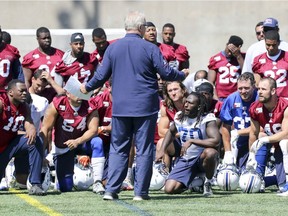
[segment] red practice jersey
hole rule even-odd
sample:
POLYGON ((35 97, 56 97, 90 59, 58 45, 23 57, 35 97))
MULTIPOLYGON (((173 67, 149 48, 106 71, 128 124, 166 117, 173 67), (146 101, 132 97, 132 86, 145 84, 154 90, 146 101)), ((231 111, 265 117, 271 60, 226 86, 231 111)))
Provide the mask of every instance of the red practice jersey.
POLYGON ((162 54, 171 67, 181 70, 185 68, 182 67, 182 63, 188 61, 190 57, 188 51, 186 47, 182 45, 174 43, 173 46, 166 44, 163 43, 159 45, 159 48, 162 54))
POLYGON ((274 61, 267 56, 267 53, 264 53, 254 58, 254 61, 252 67, 253 72, 260 75, 262 77, 270 77, 276 80, 277 86, 277 95, 280 96, 284 97, 288 97, 288 84, 287 86, 288 77, 287 73, 288 69, 288 52, 281 50, 281 52, 278 58, 274 61))
POLYGON ((58 61, 59 62, 60 62, 63 56, 64 52, 56 48, 53 48, 52 46, 52 54, 50 55, 45 54, 39 51, 38 47, 34 50, 25 55, 23 58, 22 64, 23 68, 27 68, 31 70, 33 73, 38 69, 44 69, 50 73, 58 61))
POLYGON ((20 54, 17 48, 8 44, 2 43, 2 47, 0 49, 0 89, 4 89, 7 86, 8 82, 15 78, 17 78, 19 73, 19 66, 21 66, 19 63, 20 54))
POLYGON ((55 73, 59 73, 63 78, 65 84, 70 77, 71 76, 76 76, 76 77, 81 83, 86 82, 87 82, 93 77, 94 73, 95 70, 98 64, 98 60, 95 55, 90 54, 86 52, 84 52, 83 56, 80 58, 76 59, 73 63, 67 64, 66 65, 65 60, 60 60, 62 61, 58 62, 55 68, 55 73))
POLYGON ((93 110, 89 105, 88 101, 83 100, 80 108, 77 112, 72 108, 68 100, 67 96, 60 96, 54 98, 52 102, 56 109, 58 113, 57 119, 56 119, 54 127, 55 131, 55 139, 54 137, 55 145, 59 148, 66 148, 67 146, 63 144, 65 142, 70 139, 75 139, 81 137, 87 129, 87 119, 89 115, 93 110))
MULTIPOLYGON (((99 118, 99 126, 107 126, 111 124, 112 118, 112 101, 110 98, 110 92, 106 89, 105 88, 104 92, 94 97, 89 100, 90 106, 98 110, 99 118)), ((110 143, 110 134, 108 133, 106 134, 99 134, 99 137, 102 139, 105 144, 109 145, 110 143)))
POLYGON ((0 153, 4 151, 9 144, 17 135, 17 131, 18 131, 20 127, 23 127, 23 123, 25 119, 25 117, 27 113, 27 109, 26 105, 22 104, 19 105, 19 107, 15 107, 14 105, 10 103, 9 99, 6 93, 1 92, 0 95, 0 101, 1 99, 3 105, 2 112, 0 115, 1 116, 0 127, 1 128, 0 133, 1 140, 0 145, 0 153))
MULTIPOLYGON (((215 85, 216 91, 219 98, 225 98, 230 94, 236 91, 237 89, 237 79, 238 77, 241 73, 241 69, 239 64, 236 58, 231 58, 230 62, 223 53, 224 52, 220 52, 210 58, 208 67, 210 70, 214 70, 216 72, 216 76, 215 85)), ((241 53, 244 59, 245 55, 242 53, 241 53)))
POLYGON ((277 133, 281 131, 281 126, 284 115, 284 111, 288 106, 288 102, 286 99, 279 97, 276 106, 271 113, 263 106, 263 104, 258 101, 255 101, 251 106, 249 110, 250 114, 250 117, 254 120, 259 122, 260 126, 264 128, 265 133, 269 136, 277 133))

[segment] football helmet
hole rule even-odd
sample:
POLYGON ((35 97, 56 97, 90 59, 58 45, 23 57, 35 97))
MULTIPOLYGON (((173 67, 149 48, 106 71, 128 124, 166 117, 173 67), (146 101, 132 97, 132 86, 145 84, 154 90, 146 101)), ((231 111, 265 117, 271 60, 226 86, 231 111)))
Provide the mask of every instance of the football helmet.
POLYGON ((239 180, 240 176, 239 169, 233 164, 222 164, 219 168, 217 172, 217 183, 220 189, 226 191, 231 191, 236 190, 239 185, 239 180))
POLYGON ((77 162, 74 166, 74 173, 73 178, 74 188, 77 190, 86 190, 94 183, 93 178, 93 176, 92 167, 88 166, 89 167, 84 167, 78 163, 77 162))
POLYGON ((260 191, 261 185, 263 181, 263 178, 254 170, 245 170, 241 175, 239 181, 239 185, 243 192, 246 193, 256 193, 260 191))
POLYGON ((161 163, 153 163, 153 171, 151 179, 150 184, 149 190, 160 190, 165 184, 165 182, 167 178, 169 173, 166 171, 166 167, 164 163, 160 162, 161 163))
MULTIPOLYGON (((41 184, 42 188, 46 193, 49 188, 51 183, 50 174, 50 170, 48 166, 43 166, 41 172, 41 181, 42 183, 41 184)), ((30 190, 32 186, 30 182, 29 181, 29 177, 28 175, 27 183, 26 183, 28 191, 29 190, 30 190)))

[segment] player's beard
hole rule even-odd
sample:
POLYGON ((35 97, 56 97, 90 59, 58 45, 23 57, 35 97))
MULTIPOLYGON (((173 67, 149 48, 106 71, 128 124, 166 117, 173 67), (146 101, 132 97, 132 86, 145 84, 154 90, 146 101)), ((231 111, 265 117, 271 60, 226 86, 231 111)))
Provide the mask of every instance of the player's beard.
POLYGON ((260 102, 264 104, 269 102, 270 101, 272 96, 271 95, 268 97, 259 96, 259 100, 258 98, 259 102, 260 102))

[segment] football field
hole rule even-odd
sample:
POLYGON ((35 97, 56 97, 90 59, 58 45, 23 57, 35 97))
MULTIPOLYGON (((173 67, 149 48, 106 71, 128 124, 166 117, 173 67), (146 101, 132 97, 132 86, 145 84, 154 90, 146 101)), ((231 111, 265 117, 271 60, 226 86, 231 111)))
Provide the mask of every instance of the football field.
POLYGON ((118 216, 139 215, 148 216, 153 215, 157 216, 178 215, 194 215, 198 216, 203 215, 209 215, 213 216, 218 215, 268 215, 274 216, 279 215, 283 216, 288 214, 288 197, 278 197, 276 194, 276 188, 271 187, 266 189, 265 193, 251 194, 244 194, 239 190, 232 192, 228 192, 220 191, 217 186, 213 187, 214 196, 205 199, 200 193, 186 191, 182 194, 176 195, 168 195, 163 193, 163 191, 150 191, 151 200, 147 201, 133 201, 133 191, 124 191, 119 194, 119 200, 115 201, 103 201, 101 196, 95 194, 90 191, 75 191, 68 193, 57 194, 52 191, 48 191, 48 195, 41 197, 27 195, 27 190, 20 190, 0 191, 0 216, 13 216, 34 215, 40 216, 44 215, 57 216, 63 215, 64 216, 73 215, 86 216, 95 215, 108 216, 113 215, 118 216))

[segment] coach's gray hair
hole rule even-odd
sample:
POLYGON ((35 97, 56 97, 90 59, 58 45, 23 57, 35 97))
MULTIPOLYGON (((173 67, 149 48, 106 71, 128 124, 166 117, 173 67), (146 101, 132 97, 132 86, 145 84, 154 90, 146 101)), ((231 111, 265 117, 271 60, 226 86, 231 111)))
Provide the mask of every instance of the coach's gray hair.
POLYGON ((126 17, 125 18, 125 30, 137 30, 142 26, 140 25, 145 25, 146 23, 145 15, 142 13, 138 11, 130 11, 126 17))

